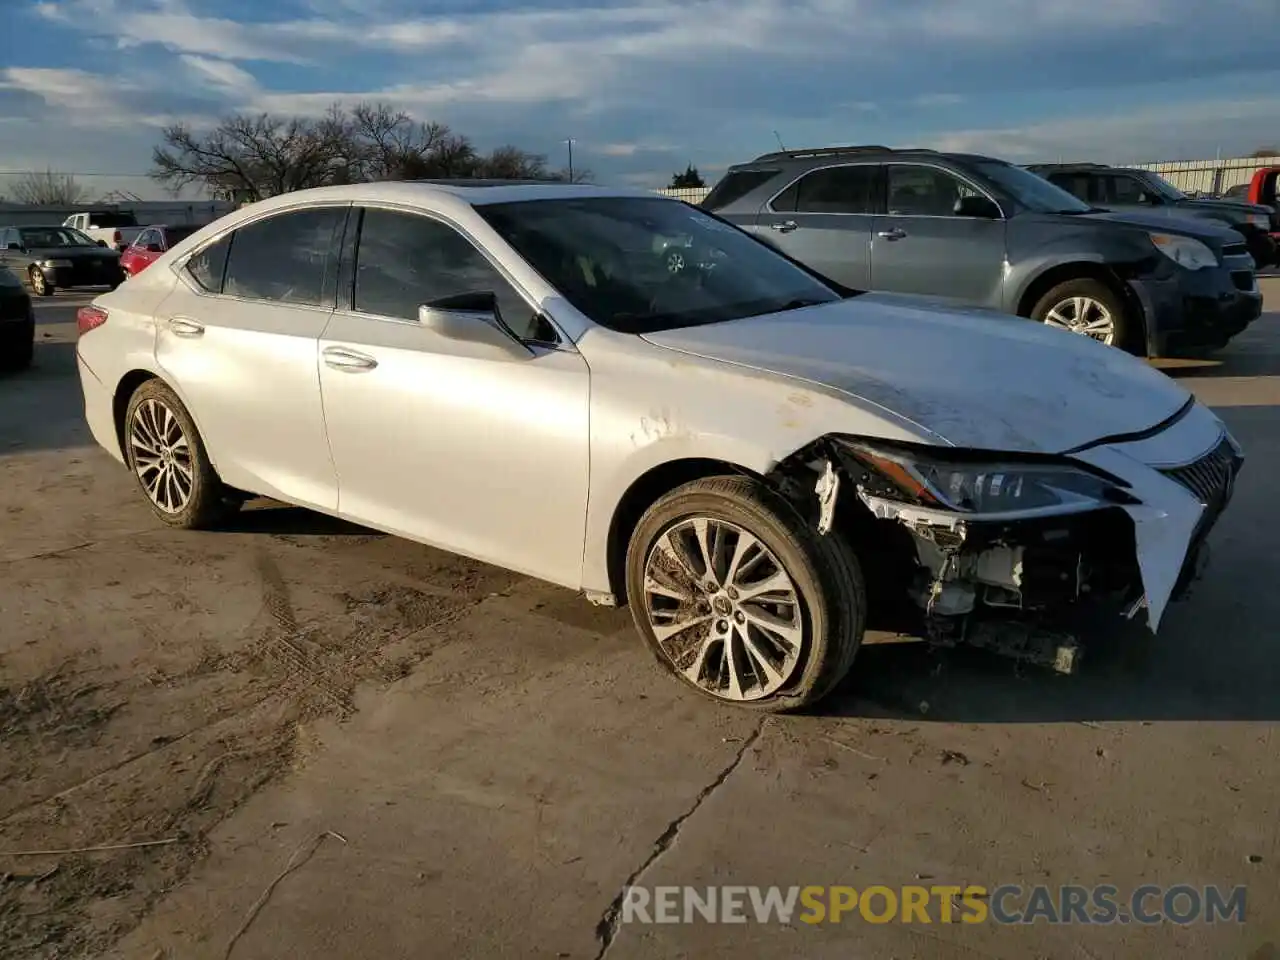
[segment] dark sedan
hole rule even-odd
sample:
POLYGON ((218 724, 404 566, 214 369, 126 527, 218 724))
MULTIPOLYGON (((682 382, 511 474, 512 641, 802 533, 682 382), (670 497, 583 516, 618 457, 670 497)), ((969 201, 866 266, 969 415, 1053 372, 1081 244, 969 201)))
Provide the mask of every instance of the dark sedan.
POLYGON ((74 228, 60 226, 27 226, 0 228, 0 266, 6 267, 26 280, 38 296, 51 296, 58 287, 108 286, 114 289, 123 279, 119 254, 74 228))
POLYGON ((30 298, 16 274, 0 266, 0 370, 25 369, 32 361, 34 337, 34 315, 30 298))

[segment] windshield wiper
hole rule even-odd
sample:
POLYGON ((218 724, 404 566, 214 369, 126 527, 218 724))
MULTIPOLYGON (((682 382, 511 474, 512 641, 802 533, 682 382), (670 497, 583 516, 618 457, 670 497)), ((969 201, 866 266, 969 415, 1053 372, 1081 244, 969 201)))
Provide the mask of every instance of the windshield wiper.
POLYGON ((839 301, 810 298, 797 298, 786 303, 776 312, 781 312, 815 306, 839 301))

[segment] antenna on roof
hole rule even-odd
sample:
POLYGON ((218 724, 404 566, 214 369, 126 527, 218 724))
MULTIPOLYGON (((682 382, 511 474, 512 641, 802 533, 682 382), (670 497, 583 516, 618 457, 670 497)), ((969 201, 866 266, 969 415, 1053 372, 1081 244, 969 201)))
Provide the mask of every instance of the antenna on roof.
POLYGON ((777 130, 773 131, 781 151, 786 152, 787 150, 777 130))

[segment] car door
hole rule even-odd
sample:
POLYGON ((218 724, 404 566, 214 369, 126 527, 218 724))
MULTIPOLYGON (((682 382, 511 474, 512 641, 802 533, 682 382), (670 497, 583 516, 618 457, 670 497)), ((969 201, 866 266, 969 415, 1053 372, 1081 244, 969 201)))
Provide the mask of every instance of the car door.
POLYGON ((338 247, 348 206, 320 206, 297 209, 253 221, 197 251, 184 265, 181 281, 157 310, 157 361, 190 409, 222 480, 235 487, 327 511, 337 509, 337 483, 325 433, 316 355, 318 341, 333 310, 338 247))
POLYGON ((804 174, 766 204, 759 217, 757 231, 784 252, 818 272, 848 287, 865 290, 870 284, 870 252, 872 227, 880 193, 878 186, 881 167, 876 164, 844 164, 817 169, 804 174))
POLYGON ((120 260, 121 266, 127 274, 132 275, 138 272, 151 262, 156 255, 150 253, 146 248, 149 243, 159 243, 158 232, 154 230, 144 230, 135 240, 135 241, 122 252, 120 260))
POLYGON ((580 582, 589 473, 589 371, 581 355, 556 332, 497 265, 454 225, 417 213, 369 207, 362 213, 348 301, 345 287, 320 344, 320 376, 330 444, 339 479, 339 509, 344 516, 450 550, 573 587, 580 582), (503 320, 530 346, 521 358, 472 341, 447 338, 417 322, 419 305, 439 298, 483 291, 496 292, 503 320))
POLYGON ((871 289, 937 296, 1001 309, 1003 302, 1006 220, 958 215, 956 205, 962 198, 987 195, 978 186, 941 167, 924 163, 896 163, 887 165, 888 213, 875 218, 871 243, 871 289))

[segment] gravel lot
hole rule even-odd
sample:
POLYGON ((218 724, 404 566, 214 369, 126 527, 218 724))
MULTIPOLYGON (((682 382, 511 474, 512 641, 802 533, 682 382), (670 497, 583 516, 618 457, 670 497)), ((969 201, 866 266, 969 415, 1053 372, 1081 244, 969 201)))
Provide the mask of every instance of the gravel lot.
POLYGON ((1092 653, 1081 676, 1061 679, 968 650, 933 655, 918 644, 885 642, 864 648, 849 682, 819 715, 766 720, 700 703, 658 672, 621 612, 595 609, 563 590, 295 509, 258 503, 225 532, 179 533, 154 522, 127 474, 87 439, 74 367, 74 307, 88 297, 62 294, 40 304, 36 369, 0 381, 0 958, 108 956, 121 958, 520 957, 1109 957, 1168 956, 1277 958, 1280 945, 1280 658, 1274 477, 1280 461, 1280 313, 1271 313, 1213 361, 1164 365, 1226 418, 1250 456, 1234 504, 1213 537, 1213 563, 1191 599, 1172 608, 1159 638, 1119 636, 1092 653), (610 924, 609 907, 629 878, 644 885, 981 883, 1248 884, 1245 925, 1064 927, 979 925, 643 926, 610 924), (85 852, 61 851, 155 841, 157 845, 85 852))

